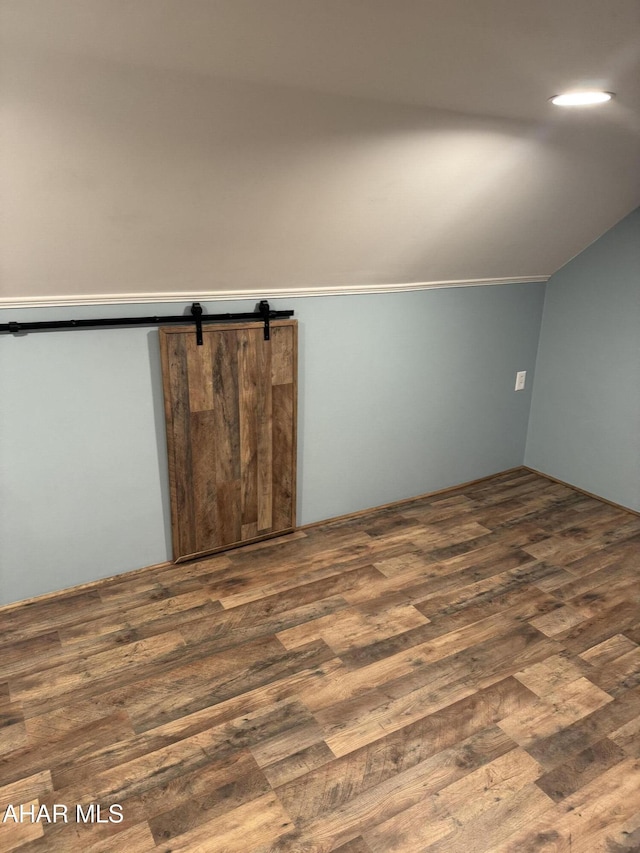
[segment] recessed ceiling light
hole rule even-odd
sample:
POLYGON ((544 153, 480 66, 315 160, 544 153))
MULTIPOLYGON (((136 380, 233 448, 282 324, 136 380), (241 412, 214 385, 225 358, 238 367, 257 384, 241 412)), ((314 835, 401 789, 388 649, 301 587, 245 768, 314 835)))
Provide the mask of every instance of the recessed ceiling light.
POLYGON ((561 106, 583 106, 604 103, 612 99, 613 93, 601 91, 576 91, 557 95, 549 99, 553 104, 561 106))

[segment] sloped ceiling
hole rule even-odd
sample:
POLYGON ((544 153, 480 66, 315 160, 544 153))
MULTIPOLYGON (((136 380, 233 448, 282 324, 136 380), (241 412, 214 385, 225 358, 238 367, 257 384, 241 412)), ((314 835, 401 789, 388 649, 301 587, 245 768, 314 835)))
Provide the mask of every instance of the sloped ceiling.
POLYGON ((633 0, 209 0, 2 0, 2 210, 0 305, 293 293, 341 292, 458 283, 543 280, 640 203, 640 4, 633 0), (616 92, 616 100, 600 108, 560 111, 547 98, 567 88, 589 85, 616 92))

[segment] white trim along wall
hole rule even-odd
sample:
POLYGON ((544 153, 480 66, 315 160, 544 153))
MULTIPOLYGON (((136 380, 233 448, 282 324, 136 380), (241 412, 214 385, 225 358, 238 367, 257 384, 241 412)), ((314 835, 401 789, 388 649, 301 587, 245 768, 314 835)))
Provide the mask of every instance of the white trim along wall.
POLYGON ((86 305, 179 302, 196 300, 205 301, 222 301, 252 299, 293 298, 403 292, 448 288, 534 283, 547 282, 549 275, 536 275, 505 278, 438 281, 355 285, 344 285, 329 287, 285 288, 264 290, 232 290, 107 294, 89 295, 83 294, 40 297, 0 297, 0 309, 86 305))

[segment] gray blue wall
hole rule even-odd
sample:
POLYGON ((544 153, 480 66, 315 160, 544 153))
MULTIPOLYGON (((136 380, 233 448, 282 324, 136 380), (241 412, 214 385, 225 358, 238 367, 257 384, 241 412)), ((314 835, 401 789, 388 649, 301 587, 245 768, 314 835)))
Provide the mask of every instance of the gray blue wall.
MULTIPOLYGON (((274 308, 293 308, 300 323, 298 522, 303 524, 446 487, 523 464, 530 394, 544 295, 544 284, 517 284, 387 294, 306 298, 273 301, 274 308), (514 393, 515 372, 527 369, 528 388, 514 393)), ((0 339, 0 603, 9 602, 167 560, 170 556, 170 532, 164 424, 157 331, 140 329, 40 333, 0 339)), ((185 305, 168 304, 0 311, 0 321, 183 312, 185 305)), ((253 309, 254 303, 208 303, 208 313, 253 309)))
POLYGON ((578 487, 640 512, 640 212, 638 208, 553 276, 548 282, 540 340, 525 461, 528 466, 568 482, 578 487))

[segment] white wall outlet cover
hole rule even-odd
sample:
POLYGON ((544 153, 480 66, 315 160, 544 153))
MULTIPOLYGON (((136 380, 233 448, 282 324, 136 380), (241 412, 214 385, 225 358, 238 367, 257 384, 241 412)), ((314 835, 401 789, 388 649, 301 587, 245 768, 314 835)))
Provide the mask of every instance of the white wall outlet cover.
POLYGON ((516 373, 516 378, 515 389, 516 391, 523 390, 525 387, 526 375, 526 371, 520 371, 516 373))

